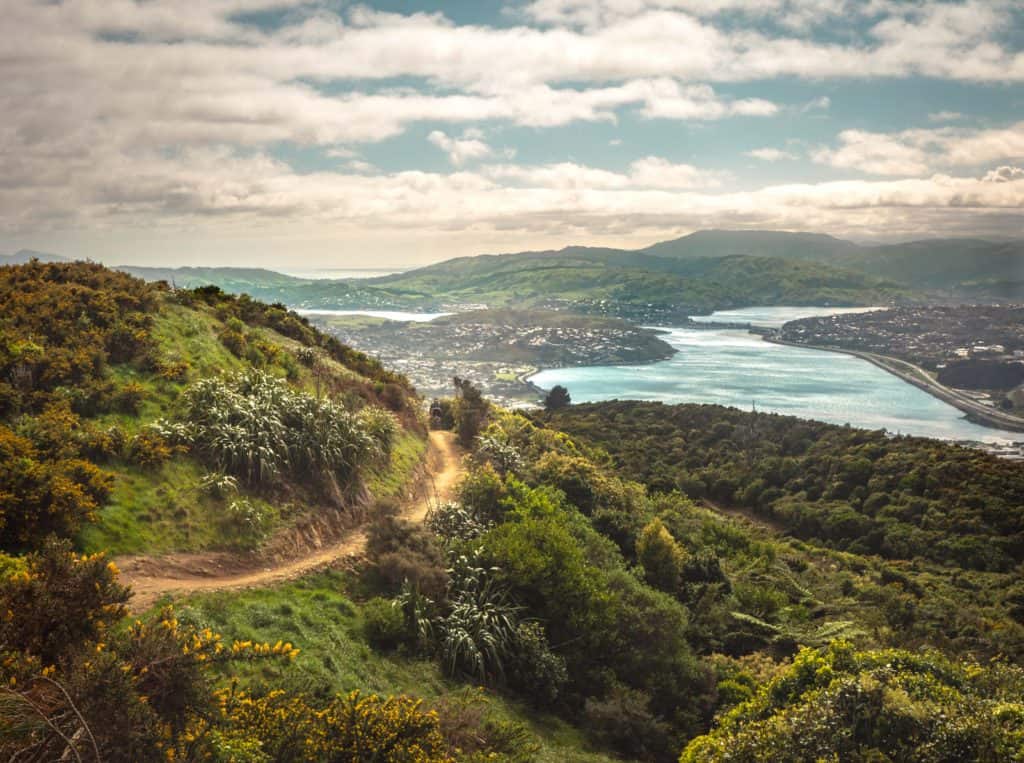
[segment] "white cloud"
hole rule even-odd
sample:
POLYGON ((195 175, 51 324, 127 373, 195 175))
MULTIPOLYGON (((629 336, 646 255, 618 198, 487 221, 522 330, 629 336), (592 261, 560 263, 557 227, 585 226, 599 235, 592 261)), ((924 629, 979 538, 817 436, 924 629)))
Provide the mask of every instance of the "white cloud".
POLYGON ((794 160, 798 157, 791 152, 782 150, 777 148, 766 147, 745 152, 746 156, 768 162, 777 162, 783 160, 794 160))
POLYGON ((962 113, 954 111, 941 111, 928 114, 929 121, 936 122, 948 122, 961 120, 964 116, 962 113))
POLYGON ((822 148, 811 153, 813 161, 835 167, 880 175, 909 176, 923 175, 929 171, 928 154, 920 147, 912 144, 898 136, 893 136, 856 130, 845 130, 838 135, 842 147, 835 149, 822 148))
POLYGON ((649 156, 630 163, 630 180, 632 185, 647 188, 675 189, 718 188, 727 177, 726 173, 700 169, 688 164, 677 164, 656 156, 649 156))
POLYGON ((432 131, 428 137, 429 141, 447 153, 450 161, 453 165, 460 166, 468 160, 480 159, 491 155, 493 149, 481 140, 482 134, 479 130, 472 129, 466 131, 461 138, 453 138, 439 130, 432 131))
POLYGON ((979 129, 938 128, 909 130, 893 133, 876 133, 858 130, 846 130, 839 134, 840 147, 836 148, 821 148, 811 153, 813 158, 817 162, 835 167, 882 175, 923 175, 943 167, 971 167, 989 165, 994 162, 1024 158, 1024 121, 1005 128, 979 129))
POLYGON ((986 173, 983 179, 984 182, 1004 183, 1024 180, 1024 168, 1013 166, 1001 166, 986 173))
MULTIPOLYGON (((963 3, 838 0, 537 0, 527 10, 547 26, 458 26, 439 14, 400 14, 301 0, 210 0, 183 8, 179 0, 78 0, 60 3, 13 2, 4 5, 4 46, 0 74, 0 233, 68 230, 85 237, 128 228, 158 234, 185 231, 213 238, 239 230, 280 230, 365 231, 392 224, 419 232, 504 230, 518 236, 560 232, 623 237, 704 224, 817 227, 836 230, 949 231, 971 219, 994 229, 1020 219, 1020 179, 999 169, 991 178, 919 177, 958 168, 1017 166, 1024 155, 1024 123, 989 130, 942 129, 896 132, 847 131, 813 158, 839 168, 902 177, 893 181, 779 187, 723 194, 730 180, 719 172, 648 156, 617 172, 568 162, 523 168, 509 164, 514 147, 495 151, 506 164, 464 171, 492 152, 479 129, 497 122, 540 128, 587 122, 615 123, 624 110, 646 118, 700 122, 737 117, 771 117, 781 106, 765 98, 730 96, 728 82, 763 83, 780 77, 819 81, 923 76, 969 82, 1024 83, 1024 54, 1004 41, 1012 0, 967 0, 963 3), (457 170, 449 174, 375 171, 351 148, 400 134, 417 121, 439 126, 431 140, 448 154, 457 170), (322 147, 335 168, 301 175, 268 154, 279 143, 322 147), (283 8, 293 23, 273 31, 235 22, 235 14, 283 8), (810 33, 820 21, 848 16, 855 22, 828 42, 810 33)), ((759 149, 748 154, 766 161, 785 158, 782 149, 759 149)))
POLYGON ((801 111, 805 113, 816 111, 828 111, 831 106, 831 99, 827 96, 821 96, 810 101, 801 108, 801 111))

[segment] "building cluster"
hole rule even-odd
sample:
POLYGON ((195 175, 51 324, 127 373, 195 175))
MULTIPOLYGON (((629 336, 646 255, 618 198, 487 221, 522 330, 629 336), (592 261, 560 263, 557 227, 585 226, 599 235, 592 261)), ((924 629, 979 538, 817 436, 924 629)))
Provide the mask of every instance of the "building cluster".
POLYGON ((934 371, 956 362, 974 358, 1010 363, 1024 362, 1024 306, 954 306, 904 307, 888 310, 802 319, 785 324, 778 334, 779 338, 787 341, 871 352, 899 358, 934 371))

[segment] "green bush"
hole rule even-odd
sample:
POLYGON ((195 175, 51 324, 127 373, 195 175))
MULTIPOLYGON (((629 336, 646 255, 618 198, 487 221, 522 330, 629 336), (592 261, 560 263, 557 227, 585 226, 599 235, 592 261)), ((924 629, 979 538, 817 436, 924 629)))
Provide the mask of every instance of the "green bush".
POLYGON ((369 643, 378 649, 387 650, 395 649, 408 640, 405 618, 401 608, 394 601, 378 597, 370 600, 363 606, 363 633, 369 643))

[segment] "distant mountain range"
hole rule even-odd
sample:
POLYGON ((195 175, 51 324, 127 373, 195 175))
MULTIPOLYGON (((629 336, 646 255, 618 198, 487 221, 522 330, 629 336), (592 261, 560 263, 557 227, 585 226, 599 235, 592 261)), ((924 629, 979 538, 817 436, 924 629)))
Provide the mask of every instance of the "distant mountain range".
POLYGON ((657 256, 684 259, 733 255, 756 255, 820 262, 890 280, 916 288, 947 290, 967 296, 1024 299, 1024 240, 1008 241, 993 241, 978 239, 931 239, 891 245, 863 246, 826 235, 764 231, 710 231, 701 231, 679 239, 656 244, 640 251, 657 256))
MULTIPOLYGON (((681 315, 754 305, 811 304, 858 305, 921 302, 1024 301, 1024 241, 991 241, 976 239, 941 239, 868 247, 823 234, 758 231, 706 230, 637 250, 575 246, 559 250, 461 257, 413 270, 373 279, 333 280, 304 279, 260 268, 163 268, 124 266, 119 269, 148 280, 165 280, 183 288, 214 284, 225 290, 301 308, 427 310, 473 305, 564 309, 643 320, 678 319, 681 315)), ((32 257, 64 259, 57 256, 22 251, 7 260, 25 261, 32 257)))
POLYGON ((25 249, 22 249, 13 254, 7 255, 0 254, 0 266, 9 265, 18 265, 27 263, 34 259, 44 262, 66 262, 71 261, 71 258, 55 254, 48 253, 25 249))

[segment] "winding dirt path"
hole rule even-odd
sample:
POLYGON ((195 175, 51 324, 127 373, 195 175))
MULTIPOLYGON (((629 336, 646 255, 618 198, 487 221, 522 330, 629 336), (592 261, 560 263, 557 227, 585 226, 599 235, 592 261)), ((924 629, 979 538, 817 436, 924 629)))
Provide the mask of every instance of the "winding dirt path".
MULTIPOLYGON (((129 608, 134 612, 141 612, 153 605, 159 598, 168 593, 182 594, 203 591, 233 590, 270 585, 292 579, 331 565, 340 559, 360 554, 365 548, 367 539, 364 529, 356 528, 337 541, 302 556, 281 562, 262 562, 274 566, 265 566, 246 558, 224 553, 173 554, 157 557, 136 556, 114 559, 121 571, 121 582, 132 587, 134 593, 129 608)), ((422 522, 432 507, 452 498, 455 486, 463 472, 461 455, 452 432, 431 431, 427 461, 429 471, 421 495, 410 503, 400 516, 411 521, 422 522)))

